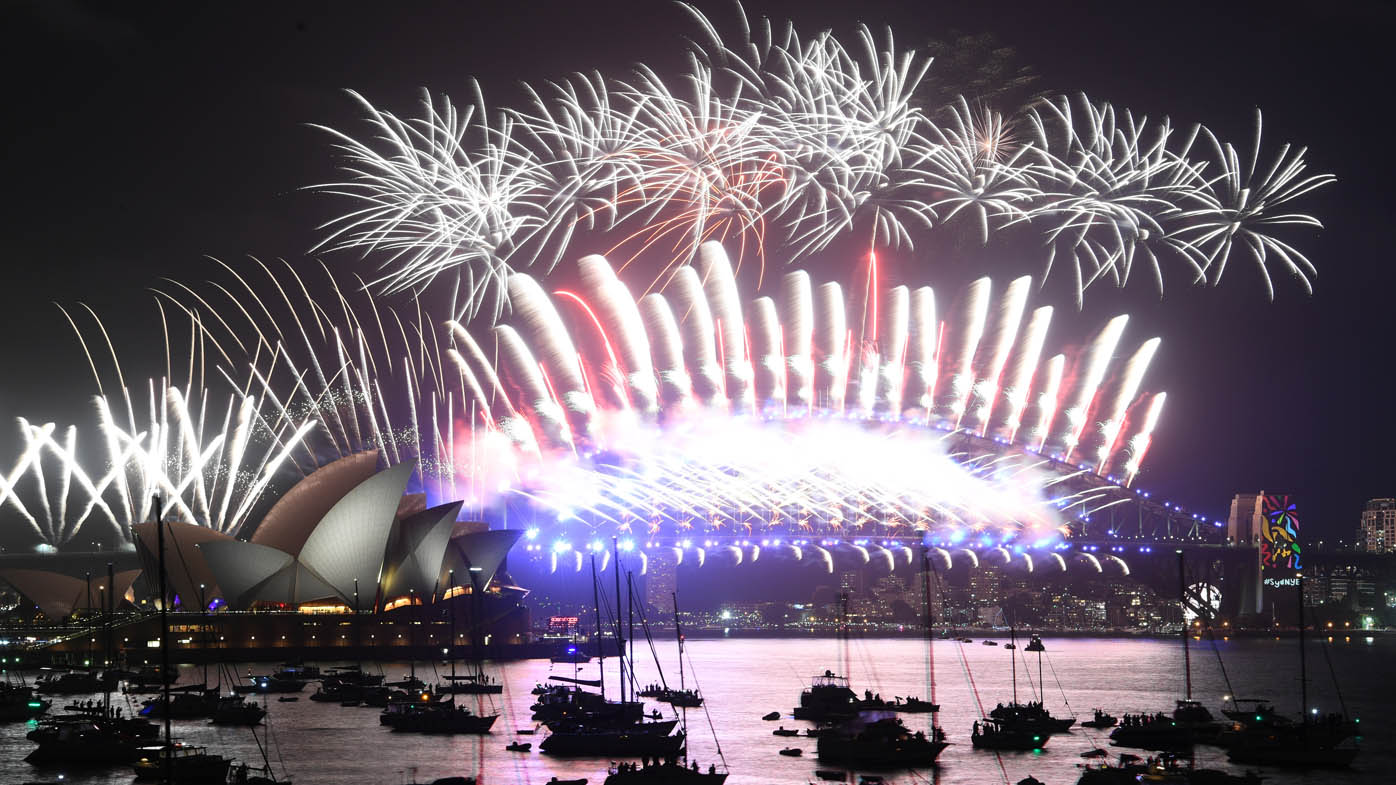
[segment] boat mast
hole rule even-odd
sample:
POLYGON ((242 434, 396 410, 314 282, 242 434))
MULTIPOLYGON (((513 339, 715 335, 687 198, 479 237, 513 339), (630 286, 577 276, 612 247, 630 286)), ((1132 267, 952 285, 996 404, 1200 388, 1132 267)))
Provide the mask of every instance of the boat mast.
MULTIPOLYGON (((923 592, 925 607, 925 634, 927 649, 927 674, 928 690, 927 695, 932 707, 936 705, 933 646, 934 640, 934 623, 932 602, 931 569, 928 546, 923 542, 921 547, 922 575, 923 592)), ((932 729, 936 724, 938 711, 933 708, 932 713, 932 729)))
POLYGON ((415 588, 409 588, 409 645, 410 649, 409 658, 409 680, 415 683, 415 661, 416 633, 415 588))
MULTIPOLYGON (((593 596, 595 619, 595 629, 594 638, 597 651, 598 663, 598 678, 601 696, 604 702, 605 697, 604 658, 604 648, 601 633, 601 620, 599 600, 599 582, 596 565, 595 552, 591 556, 591 565, 593 584, 593 596)), ((574 653, 574 666, 576 657, 574 653)))
POLYGON ((1010 656, 1012 673, 1013 697, 1013 704, 1018 705, 1018 697, 1016 683, 1016 638, 1013 625, 1010 625, 1010 643, 1014 648, 1010 656))
POLYGON ((171 725, 167 604, 167 597, 163 507, 161 497, 157 494, 154 499, 156 512, 157 540, 158 584, 160 604, 159 611, 161 630, 161 667, 160 676, 162 683, 162 706, 164 721, 164 731, 165 749, 162 761, 163 777, 166 783, 171 782, 171 766, 173 755, 171 725))
MULTIPOLYGON (((635 640, 634 621, 634 588, 633 575, 632 571, 627 571, 627 601, 628 613, 629 659, 631 663, 630 680, 630 689, 633 700, 636 689, 634 665, 634 644, 635 640)), ((619 562, 616 567, 619 569, 619 562)))
POLYGON ((354 577, 353 606, 353 617, 355 637, 356 667, 356 671, 362 672, 362 651, 361 634, 359 614, 359 591, 358 578, 354 577))
POLYGON ((679 661, 681 717, 682 731, 686 742, 682 745, 685 766, 688 761, 686 740, 687 736, 686 718, 687 700, 682 696, 686 691, 683 658, 683 638, 679 616, 676 592, 671 592, 673 602, 675 627, 679 661))
POLYGON ((454 590, 456 586, 454 578, 454 570, 449 570, 448 575, 449 584, 447 594, 448 598, 449 628, 448 656, 450 669, 450 679, 453 689, 456 683, 455 654, 456 647, 455 602, 454 590))
POLYGON ((619 667, 618 671, 620 702, 625 703, 626 664, 625 649, 621 616, 619 612, 620 586, 618 546, 618 540, 613 537, 613 566, 616 604, 615 613, 615 625, 619 667))
POLYGON ((1191 700, 1192 689, 1190 667, 1189 633, 1186 615, 1186 595, 1185 556, 1182 549, 1177 549, 1179 586, 1180 611, 1182 618, 1182 639, 1185 669, 1185 699, 1191 700))
POLYGON ((110 671, 112 667, 112 617, 114 613, 114 562, 107 562, 107 578, 104 629, 104 668, 102 676, 103 684, 103 700, 104 716, 110 716, 110 671))
POLYGON ((1307 704, 1307 684, 1305 638, 1305 626, 1303 592, 1303 576, 1302 572, 1296 572, 1298 596, 1298 625, 1301 695, 1301 727, 1307 725, 1309 721, 1309 710, 1307 704))

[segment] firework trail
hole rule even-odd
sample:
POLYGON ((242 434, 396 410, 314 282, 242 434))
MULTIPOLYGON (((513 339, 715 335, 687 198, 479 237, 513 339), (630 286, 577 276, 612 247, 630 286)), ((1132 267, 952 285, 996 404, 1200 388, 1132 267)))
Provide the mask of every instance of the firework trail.
POLYGON ((349 210, 328 223, 320 248, 375 255, 383 273, 369 282, 387 291, 418 290, 440 277, 455 278, 456 316, 498 319, 507 309, 509 274, 532 267, 546 277, 581 233, 602 238, 621 269, 640 259, 658 286, 713 239, 734 250, 737 270, 750 258, 762 274, 771 255, 795 263, 849 236, 878 247, 905 247, 939 230, 966 231, 985 245, 1014 227, 1037 233, 1046 249, 1044 277, 1066 266, 1080 297, 1099 280, 1123 286, 1141 264, 1162 292, 1165 264, 1181 264, 1189 282, 1219 282, 1234 252, 1255 260, 1272 297, 1271 267, 1280 266, 1309 290, 1317 268, 1279 230, 1321 226, 1291 203, 1334 181, 1330 174, 1306 174, 1305 149, 1284 145, 1269 159, 1262 151, 1259 113, 1253 141, 1244 152, 1199 125, 1185 132, 1083 95, 1041 101, 1013 116, 960 99, 929 114, 919 109, 918 91, 932 68, 930 57, 897 48, 891 34, 860 27, 849 45, 827 32, 803 38, 792 25, 750 19, 738 8, 736 37, 727 38, 696 7, 684 6, 700 29, 684 72, 670 77, 639 64, 626 79, 586 74, 525 90, 531 99, 524 109, 488 113, 479 91, 463 113, 446 100, 423 97, 421 116, 407 120, 363 102, 368 131, 360 136, 330 129, 345 178, 315 188, 348 199, 349 210))

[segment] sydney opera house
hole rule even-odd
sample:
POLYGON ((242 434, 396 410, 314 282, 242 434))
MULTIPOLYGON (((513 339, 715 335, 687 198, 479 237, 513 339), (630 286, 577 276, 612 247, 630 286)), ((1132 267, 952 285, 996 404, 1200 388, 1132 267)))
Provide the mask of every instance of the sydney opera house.
MULTIPOLYGON (((378 451, 363 451, 324 465, 282 495, 247 539, 238 539, 202 525, 168 521, 163 525, 168 599, 183 621, 174 627, 180 642, 192 647, 213 644, 181 632, 217 635, 216 648, 239 650, 291 647, 358 646, 416 646, 435 649, 446 639, 447 606, 456 603, 457 642, 520 643, 525 641, 529 618, 520 602, 526 591, 514 585, 505 571, 505 557, 522 531, 488 530, 484 524, 457 520, 461 502, 427 507, 425 495, 406 492, 416 463, 406 462, 381 468, 378 451), (371 619, 349 632, 345 614, 371 619), (426 619, 428 627, 417 641, 411 628, 426 619), (189 623, 194 613, 206 623, 189 623)), ((0 567, 0 578, 51 621, 101 611, 106 604, 107 574, 95 569, 86 579, 29 565, 0 567)), ((120 602, 149 607, 159 602, 157 589, 159 534, 156 522, 135 525, 135 550, 112 569, 112 585, 120 602)), ((150 619, 141 628, 120 630, 127 648, 145 647, 157 635, 150 619)))

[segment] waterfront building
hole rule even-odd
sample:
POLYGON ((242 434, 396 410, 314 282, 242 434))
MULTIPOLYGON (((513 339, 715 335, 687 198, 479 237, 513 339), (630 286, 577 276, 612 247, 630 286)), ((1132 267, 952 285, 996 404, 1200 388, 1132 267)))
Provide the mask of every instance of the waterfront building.
POLYGON ((1385 553, 1396 552, 1396 498, 1378 498, 1369 500, 1365 505, 1361 515, 1359 540, 1366 551, 1374 553, 1385 553))

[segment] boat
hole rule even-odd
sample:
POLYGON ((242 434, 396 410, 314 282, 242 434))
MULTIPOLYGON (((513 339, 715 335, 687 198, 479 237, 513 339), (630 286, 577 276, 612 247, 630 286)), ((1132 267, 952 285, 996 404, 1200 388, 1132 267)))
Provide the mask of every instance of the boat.
POLYGON ((297 702, 300 698, 297 696, 282 696, 277 699, 278 702, 297 702))
POLYGON ((401 703, 388 705, 379 721, 398 732, 434 734, 483 734, 489 732, 499 715, 476 715, 466 707, 447 703, 419 705, 401 703))
MULTIPOLYGON (((176 715, 171 705, 171 685, 166 681, 163 686, 159 713, 164 717, 164 737, 162 745, 141 747, 137 752, 133 768, 137 780, 158 779, 178 785, 201 785, 205 783, 220 785, 225 782, 232 760, 211 752, 205 747, 175 743, 171 733, 171 719, 176 715)), ((157 496, 155 508, 158 512, 155 520, 158 539, 158 578, 161 657, 160 674, 172 673, 169 663, 169 633, 168 612, 171 596, 167 589, 164 535, 166 524, 164 520, 164 508, 157 496)), ((207 700, 208 691, 197 689, 186 694, 207 700)), ((217 690, 212 690, 212 698, 217 700, 217 690)))
POLYGON ((529 752, 533 745, 529 742, 520 742, 516 741, 506 745, 505 749, 509 751, 522 752, 529 752))
POLYGON ((1170 716, 1161 712, 1151 714, 1124 714, 1121 722, 1111 733, 1109 738, 1115 745, 1152 750, 1169 750, 1176 751, 1191 747, 1194 742, 1194 735, 1191 728, 1179 723, 1170 716))
POLYGON ((1296 573, 1297 581, 1301 700, 1301 718, 1297 723, 1277 718, 1272 709, 1269 715, 1257 711, 1261 720, 1253 724, 1241 724, 1239 731, 1229 739, 1228 758, 1234 762, 1293 767, 1324 767, 1337 768, 1349 766, 1360 752, 1352 738, 1356 731, 1356 722, 1347 718, 1345 705, 1343 712, 1317 717, 1308 702, 1304 607, 1304 577, 1302 571, 1296 573))
POLYGON ((803 750, 799 748, 795 748, 784 748, 779 751, 779 754, 788 757, 797 757, 802 756, 803 750))
POLYGON ((1103 711, 1102 709, 1097 708, 1093 710, 1093 719, 1081 722, 1082 727, 1097 728, 1103 728, 1112 727, 1119 723, 1119 719, 1103 711))
POLYGON ((584 664, 588 664, 593 660, 591 656, 584 653, 575 644, 571 644, 560 653, 550 657, 550 662, 557 664, 572 664, 577 665, 584 664))
MULTIPOLYGON (((1173 711, 1167 714, 1160 712, 1123 715, 1118 726, 1111 732, 1110 738, 1115 745, 1162 751, 1179 751, 1187 749, 1197 742, 1215 740, 1222 729, 1213 719, 1210 711, 1192 696, 1190 635, 1188 625, 1184 623, 1180 629, 1183 655, 1184 685, 1184 697, 1176 700, 1173 711)), ((1186 602, 1187 579, 1185 555, 1180 548, 1177 552, 1178 572, 1178 597, 1180 604, 1186 602)))
POLYGON ((982 721, 976 721, 973 726, 971 738, 972 745, 976 749, 1031 751, 1040 749, 1046 745, 1052 734, 1028 729, 1015 725, 990 718, 982 721))
MULTIPOLYGON (((728 776, 725 759, 721 759, 724 771, 718 771, 717 764, 709 764, 706 770, 702 769, 697 762, 688 760, 686 742, 681 742, 680 753, 683 757, 667 756, 663 761, 656 759, 652 761, 647 757, 640 764, 629 762, 612 764, 604 785, 723 785, 728 776)), ((684 659, 684 638, 681 626, 676 594, 673 594, 675 631, 679 654, 680 686, 682 690, 685 682, 684 659)), ((688 732, 686 707, 679 705, 683 728, 674 738, 686 740, 688 732)), ((709 727, 713 734, 713 740, 720 758, 722 754, 715 730, 709 716, 709 727)), ((650 630, 642 615, 642 626, 648 639, 650 630)), ((627 581, 633 593, 633 574, 628 574, 627 581)))
POLYGON ((138 713, 142 716, 157 719, 168 717, 172 719, 196 719, 210 717, 218 701, 217 689, 209 690, 202 684, 171 688, 166 691, 173 694, 165 697, 145 701, 138 713))
MULTIPOLYGON (((989 714, 990 718, 1022 730, 1037 734, 1067 732, 1076 722, 1076 718, 1055 718, 1045 707, 1042 701, 1019 702, 1018 698, 1016 668, 1016 656, 1010 654, 1012 677, 1013 700, 1007 704, 999 703, 989 714)), ((1034 635, 1026 646, 1025 651, 1036 652, 1038 656, 1039 672, 1038 686, 1044 684, 1042 664, 1042 655, 1045 650, 1040 638, 1034 635)), ((1016 634, 1010 626, 1010 642, 1016 641, 1016 634)))
POLYGON ((681 707, 700 707, 703 703, 703 698, 696 690, 688 689, 673 690, 665 689, 655 696, 658 701, 681 707))
POLYGON ((120 723, 103 718, 93 719, 81 719, 46 721, 26 736, 39 745, 23 759, 27 762, 38 765, 59 764, 66 766, 127 764, 135 757, 138 743, 141 737, 127 731, 120 723))
POLYGON ((249 726, 259 724, 266 714, 265 709, 255 703, 246 701, 242 696, 220 697, 210 717, 211 724, 218 725, 238 725, 249 726))
MULTIPOLYGON (((948 745, 944 731, 933 723, 929 733, 909 730, 900 718, 883 716, 870 712, 811 733, 817 736, 817 755, 820 762, 840 764, 852 768, 873 768, 930 767, 948 745)), ((899 697, 889 703, 865 690, 863 701, 856 703, 859 710, 895 711, 898 706, 907 707, 899 697)), ((929 579, 925 582, 926 598, 926 620, 925 627, 926 645, 931 647, 933 638, 933 620, 930 615, 929 579)), ((924 708, 934 711, 939 709, 930 701, 907 698, 913 710, 924 708)), ((923 552, 923 569, 929 578, 930 567, 923 552)))
POLYGON ((908 695, 904 701, 901 696, 897 696, 893 702, 884 704, 885 708, 892 711, 907 713, 934 713, 940 710, 939 704, 908 695))
MULTIPOLYGON (((79 716, 40 719, 37 727, 27 733, 26 738, 38 745, 24 759, 31 764, 71 766, 128 764, 135 758, 137 748, 143 741, 157 736, 158 728, 143 717, 122 717, 122 709, 111 706, 111 690, 114 685, 110 680, 102 680, 102 700, 100 705, 91 702, 79 716)), ((109 591, 106 595, 107 604, 104 622, 104 658, 108 663, 112 660, 111 631, 114 599, 109 591)), ((108 564, 108 586, 113 584, 113 566, 108 564)), ((162 643, 167 628, 162 615, 162 643)))
POLYGON ((1080 753, 1080 757, 1085 758, 1106 758, 1109 754, 1106 750, 1099 748, 1094 748, 1086 752, 1080 753))
POLYGON ((823 674, 812 678, 810 686, 801 692, 799 704, 793 711, 794 719, 818 722, 831 722, 847 720, 853 717, 858 712, 857 695, 850 689, 847 677, 837 675, 831 670, 826 670, 823 674))
POLYGON ((1183 758, 1171 753, 1163 753, 1157 756, 1152 756, 1142 763, 1123 763, 1118 767, 1126 776, 1133 775, 1135 781, 1142 783, 1154 783, 1158 785, 1259 785, 1262 779, 1257 773, 1248 771, 1242 775, 1236 775, 1220 770, 1195 767, 1192 758, 1183 758))
POLYGON ((1067 731, 1076 723, 1075 718, 1055 718, 1043 706, 1041 702, 1034 701, 1019 703, 1015 701, 1008 704, 998 704, 990 713, 990 718, 1040 733, 1058 733, 1067 731))
POLYGON ((766 721, 774 721, 779 720, 781 716, 780 712, 776 711, 772 711, 765 715, 761 718, 766 721))
POLYGON ((269 765, 255 768, 245 763, 234 763, 229 770, 227 780, 228 785, 291 785, 291 780, 284 778, 277 778, 269 765))
POLYGON ((847 773, 841 770, 821 769, 816 769, 815 773, 818 778, 828 781, 845 781, 847 777, 847 773))
POLYGON ((1003 648, 1007 650, 1014 650, 1017 648, 1015 643, 1011 642, 1004 645, 1003 648))
POLYGON ((90 694, 103 691, 103 683, 98 673, 91 671, 68 671, 60 673, 49 673, 41 675, 35 682, 35 689, 41 694, 71 695, 76 694, 90 694))
MULTIPOLYGON (((554 775, 547 781, 547 785, 586 785, 588 781, 586 778, 569 779, 563 780, 554 775)), ((468 785, 474 785, 474 780, 470 779, 468 785)), ((438 782, 431 785, 440 785, 438 782)), ((466 782, 461 785, 467 785, 466 782)))
POLYGON ((551 733, 539 746, 541 752, 560 757, 583 756, 671 758, 677 758, 684 749, 684 735, 680 733, 672 735, 646 731, 638 727, 614 729, 607 728, 595 729, 579 727, 551 733))
POLYGON ((224 785, 232 761, 219 755, 209 753, 205 747, 180 744, 168 744, 141 748, 133 767, 137 781, 162 780, 180 785, 224 785))
POLYGON ((780 736, 791 737, 799 735, 799 729, 785 729, 782 725, 781 727, 773 731, 771 735, 780 736))
POLYGON ((36 696, 30 686, 5 683, 0 685, 0 722, 6 722, 30 720, 42 715, 52 706, 52 702, 36 696))
POLYGON ((262 694, 301 692, 308 682, 302 680, 284 678, 276 675, 269 675, 258 677, 248 677, 250 683, 235 685, 232 690, 238 694, 249 694, 253 693, 262 694))
POLYGON ((986 646, 998 646, 997 642, 992 640, 985 640, 981 643, 986 646))
POLYGON ((610 767, 604 785, 723 785, 729 773, 717 771, 715 765, 710 765, 706 771, 699 768, 696 762, 686 766, 675 761, 649 765, 630 763, 617 764, 610 767))
POLYGON ((438 692, 453 694, 501 694, 504 686, 483 673, 478 674, 458 675, 449 675, 445 683, 439 684, 436 688, 438 692))
POLYGON ((932 766, 939 755, 948 745, 942 730, 934 728, 930 737, 921 731, 911 732, 899 718, 890 717, 868 722, 855 722, 839 728, 827 729, 818 736, 817 755, 820 762, 840 764, 851 768, 878 769, 932 766))

